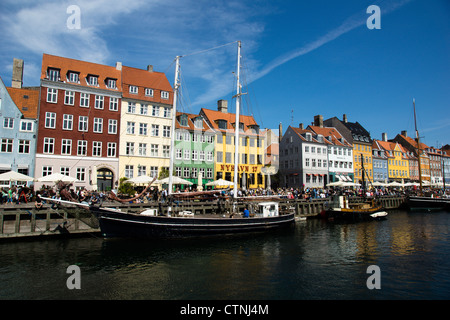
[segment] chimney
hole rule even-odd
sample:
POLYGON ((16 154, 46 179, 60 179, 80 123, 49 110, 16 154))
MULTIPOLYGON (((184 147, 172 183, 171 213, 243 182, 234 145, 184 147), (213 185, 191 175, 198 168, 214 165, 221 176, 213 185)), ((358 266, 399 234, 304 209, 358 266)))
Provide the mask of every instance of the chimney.
POLYGON ((300 122, 299 127, 302 131, 304 129, 304 125, 305 124, 301 123, 300 122))
POLYGON ((321 115, 318 115, 314 116, 314 125, 323 128, 323 116, 321 115))
POLYGON ((406 138, 407 136, 407 132, 408 131, 405 130, 401 131, 401 135, 405 136, 406 138))
POLYGON ((282 137, 282 124, 280 121, 279 128, 279 143, 281 143, 282 137))
POLYGON ((382 133, 382 141, 388 142, 387 141, 387 133, 382 133))
POLYGON ((347 123, 347 115, 345 114, 343 114, 343 122, 346 123, 347 123))
POLYGON ((13 65, 12 82, 11 86, 14 88, 22 88, 23 80, 23 75, 24 61, 21 59, 14 58, 13 61, 13 65))
POLYGON ((148 65, 147 68, 148 73, 149 72, 153 72, 153 65, 148 65))
POLYGON ((223 113, 227 113, 227 108, 228 110, 227 104, 227 100, 218 100, 218 111, 219 111, 223 113))
POLYGON ((116 62, 116 70, 121 71, 122 69, 122 62, 116 62))

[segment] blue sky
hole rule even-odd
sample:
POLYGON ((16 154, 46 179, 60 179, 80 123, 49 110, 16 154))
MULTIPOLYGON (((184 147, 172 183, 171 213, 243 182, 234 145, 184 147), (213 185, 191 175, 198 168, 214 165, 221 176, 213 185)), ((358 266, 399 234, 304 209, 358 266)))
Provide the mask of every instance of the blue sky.
POLYGON ((152 63, 155 70, 167 73, 168 80, 173 84, 175 55, 184 55, 181 61, 183 94, 180 107, 187 112, 198 113, 201 107, 215 108, 218 99, 229 99, 229 108, 234 111, 232 97, 235 92, 234 72, 236 67, 236 40, 242 40, 244 92, 243 112, 253 115, 263 128, 278 128, 280 121, 285 129, 290 125, 309 124, 315 115, 320 114, 326 118, 347 114, 349 121, 358 121, 378 140, 385 131, 391 139, 403 129, 411 136, 415 133, 411 100, 416 100, 419 129, 424 143, 435 146, 450 143, 450 2, 446 0, 379 0, 307 1, 291 0, 279 1, 257 0, 158 0, 154 1, 134 0, 77 0, 66 1, 2 0, 0 4, 0 28, 2 35, 0 50, 0 75, 6 84, 10 86, 13 56, 25 60, 24 86, 38 86, 42 55, 46 53, 110 65, 120 60, 124 65, 143 68, 152 63), (373 3, 381 8, 381 29, 367 29, 366 20, 371 16, 365 10, 373 3), (80 9, 80 29, 68 29, 67 24, 69 5, 77 5, 80 9), (197 54, 191 54, 228 43, 232 44, 197 54))

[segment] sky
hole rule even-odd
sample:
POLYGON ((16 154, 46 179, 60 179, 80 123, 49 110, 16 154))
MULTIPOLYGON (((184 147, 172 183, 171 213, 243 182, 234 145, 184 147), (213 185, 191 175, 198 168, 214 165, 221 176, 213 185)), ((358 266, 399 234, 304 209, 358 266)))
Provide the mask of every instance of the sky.
POLYGON ((390 140, 403 130, 414 136, 413 98, 416 106, 418 128, 423 142, 436 147, 450 143, 450 2, 446 0, 314 0, 271 0, 74 0, 2 0, 0 4, 0 76, 8 87, 11 83, 13 57, 25 60, 24 86, 38 86, 43 53, 114 66, 118 60, 127 66, 145 69, 152 64, 155 71, 164 72, 173 85, 176 56, 181 56, 181 94, 177 110, 198 114, 201 108, 217 109, 217 100, 228 99, 229 112, 235 112, 237 41, 242 41, 242 61, 241 78, 243 87, 242 114, 252 115, 262 128, 277 129, 281 122, 284 132, 289 125, 310 124, 316 115, 322 115, 325 119, 347 115, 348 121, 361 123, 376 140, 385 132, 390 140), (375 11, 367 10, 372 4, 380 8, 379 19, 373 20, 375 11), (369 28, 368 24, 379 22, 380 28, 369 28))

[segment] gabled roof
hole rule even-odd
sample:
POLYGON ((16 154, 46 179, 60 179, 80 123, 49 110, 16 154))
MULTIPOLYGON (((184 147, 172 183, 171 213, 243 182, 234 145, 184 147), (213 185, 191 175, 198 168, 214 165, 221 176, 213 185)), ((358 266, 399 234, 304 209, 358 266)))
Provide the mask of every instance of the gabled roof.
POLYGON ((354 141, 352 142, 361 143, 372 143, 372 138, 371 140, 370 133, 358 122, 342 122, 351 132, 354 141))
POLYGON ((123 65, 122 70, 123 98, 152 101, 171 105, 173 102, 173 90, 165 74, 161 72, 150 71, 124 66, 123 65), (138 94, 129 93, 129 87, 130 85, 139 87, 138 94), (145 88, 154 89, 153 97, 147 96, 145 94, 145 88), (169 99, 162 99, 160 91, 165 91, 169 92, 169 99))
POLYGON ((44 53, 42 61, 41 80, 48 79, 47 72, 49 68, 60 69, 60 82, 67 82, 67 76, 69 71, 75 72, 79 73, 79 83, 71 83, 71 84, 83 87, 95 88, 118 92, 122 91, 121 82, 121 70, 119 70, 115 67, 73 59, 51 55, 44 53), (86 79, 88 75, 93 75, 98 76, 98 86, 94 87, 87 84, 86 79), (116 89, 107 88, 105 81, 107 78, 116 79, 116 89))
MULTIPOLYGON (((202 108, 199 114, 204 114, 204 115, 208 121, 210 126, 215 130, 220 131, 225 131, 234 132, 234 126, 236 118, 236 114, 232 113, 226 113, 219 111, 202 108), (227 120, 227 128, 226 130, 218 128, 218 120, 227 120)), ((244 132, 247 134, 252 134, 251 130, 253 126, 259 126, 253 117, 253 116, 240 115, 239 121, 244 124, 244 132)), ((257 133, 252 133, 255 134, 257 133)))
POLYGON ((351 145, 340 133, 336 128, 332 127, 328 127, 312 126, 311 125, 306 128, 309 128, 318 135, 322 135, 325 139, 323 140, 329 142, 328 137, 331 137, 331 143, 335 145, 348 147, 352 147, 352 143, 351 145))
POLYGON ((402 154, 402 158, 407 158, 407 156, 404 156, 408 153, 407 152, 403 147, 402 145, 396 142, 385 141, 381 140, 375 140, 379 146, 381 148, 387 152, 387 153, 385 154, 389 157, 393 157, 388 152, 389 151, 396 151, 396 148, 398 149, 397 151, 401 152, 402 154))
POLYGON ((177 112, 176 121, 176 125, 174 126, 178 129, 195 130, 208 131, 212 131, 212 129, 201 115, 191 114, 189 113, 177 112), (186 115, 188 120, 187 122, 188 126, 182 126, 180 122, 180 118, 182 115, 186 115), (195 118, 202 118, 202 128, 199 128, 195 127, 194 122, 195 118))
POLYGON ((25 118, 33 119, 37 119, 38 115, 39 95, 40 92, 39 87, 33 88, 19 88, 7 87, 8 92, 10 96, 25 118))

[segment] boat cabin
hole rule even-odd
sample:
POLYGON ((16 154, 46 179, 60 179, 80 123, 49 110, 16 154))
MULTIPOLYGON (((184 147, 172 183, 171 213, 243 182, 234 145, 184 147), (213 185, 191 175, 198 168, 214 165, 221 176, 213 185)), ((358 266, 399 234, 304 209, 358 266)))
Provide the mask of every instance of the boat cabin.
POLYGON ((260 217, 272 217, 277 216, 279 215, 278 204, 277 202, 263 202, 257 204, 255 212, 254 211, 255 216, 260 217))

